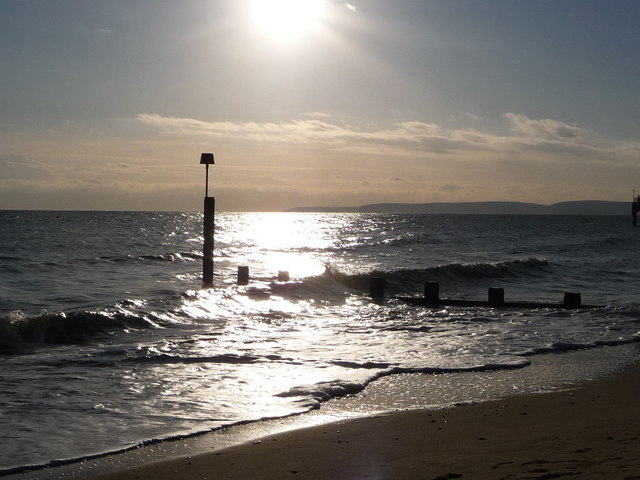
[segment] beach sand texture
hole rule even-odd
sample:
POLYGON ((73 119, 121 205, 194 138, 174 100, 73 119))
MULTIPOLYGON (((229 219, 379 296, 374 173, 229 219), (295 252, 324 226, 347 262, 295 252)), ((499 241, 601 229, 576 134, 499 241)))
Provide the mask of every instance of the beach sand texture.
POLYGON ((421 410, 350 420, 268 436, 257 441, 206 454, 171 459, 92 478, 96 480, 220 479, 428 479, 553 479, 557 478, 604 479, 640 479, 640 366, 636 366, 610 379, 591 382, 571 390, 550 393, 518 396, 500 400, 433 411, 421 410))

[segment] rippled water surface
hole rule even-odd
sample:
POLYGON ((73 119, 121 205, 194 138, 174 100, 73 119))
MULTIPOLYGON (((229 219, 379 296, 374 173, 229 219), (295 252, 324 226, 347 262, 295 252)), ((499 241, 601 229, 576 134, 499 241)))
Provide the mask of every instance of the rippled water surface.
POLYGON ((357 392, 374 379, 410 373, 435 373, 524 367, 535 353, 638 341, 640 314, 636 283, 640 235, 625 217, 485 216, 259 213, 216 215, 214 288, 201 287, 202 215, 187 213, 73 212, 0 212, 0 427, 6 440, 0 444, 0 470, 125 448, 149 440, 202 431, 232 423, 305 411, 332 397, 357 392), (561 303, 565 291, 581 292, 583 303, 603 306, 595 309, 567 310, 560 308, 416 307, 390 297, 421 295, 425 281, 440 282, 441 297, 485 300, 488 287, 504 286, 506 299, 561 303), (367 295, 371 274, 384 275, 387 299, 373 301, 367 295), (237 267, 248 264, 252 281, 246 286, 236 285, 237 267), (278 270, 290 272, 290 281, 277 282, 278 270))

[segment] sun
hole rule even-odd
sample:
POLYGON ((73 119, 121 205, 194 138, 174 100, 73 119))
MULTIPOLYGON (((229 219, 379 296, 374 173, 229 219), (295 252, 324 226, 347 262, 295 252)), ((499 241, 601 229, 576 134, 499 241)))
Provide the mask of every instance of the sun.
POLYGON ((250 11, 254 24, 258 30, 275 40, 292 40, 311 32, 320 25, 326 10, 326 0, 250 0, 250 11))

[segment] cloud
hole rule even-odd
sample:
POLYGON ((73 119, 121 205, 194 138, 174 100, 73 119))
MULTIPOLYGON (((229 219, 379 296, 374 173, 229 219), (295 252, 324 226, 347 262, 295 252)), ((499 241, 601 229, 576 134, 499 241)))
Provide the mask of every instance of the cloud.
POLYGON ((539 137, 549 139, 577 139, 585 137, 587 132, 581 128, 555 120, 549 119, 533 120, 524 115, 512 113, 505 113, 503 116, 510 122, 512 131, 518 134, 522 134, 528 137, 539 137))
POLYGON ((92 37, 106 37, 112 35, 113 31, 109 28, 105 27, 98 27, 80 26, 79 30, 81 34, 92 37))
POLYGON ((324 114, 317 117, 278 123, 272 122, 208 122, 191 118, 172 117, 143 113, 136 117, 140 122, 157 127, 164 135, 202 139, 217 137, 229 142, 244 143, 253 142, 262 146, 273 144, 284 146, 312 149, 324 148, 334 152, 338 151, 380 156, 407 156, 417 158, 438 155, 468 155, 474 152, 480 154, 509 155, 513 158, 535 151, 545 155, 562 154, 580 155, 610 152, 616 148, 619 157, 623 149, 636 153, 639 146, 608 143, 591 135, 582 128, 552 119, 534 120, 522 114, 506 113, 502 116, 509 121, 509 130, 500 135, 467 128, 450 129, 436 124, 415 120, 400 122, 385 128, 369 125, 361 126, 340 122, 324 114))
POLYGON ((112 138, 84 136, 80 143, 75 129, 70 135, 43 135, 34 145, 33 134, 28 140, 5 134, 0 138, 13 154, 0 155, 0 204, 5 208, 16 208, 199 209, 202 190, 201 151, 216 151, 215 188, 223 209, 281 209, 303 204, 352 205, 389 201, 408 202, 483 200, 519 200, 547 202, 603 196, 612 199, 639 175, 640 142, 609 139, 557 119, 533 119, 523 114, 508 113, 501 116, 501 130, 484 131, 478 128, 456 128, 414 119, 388 124, 354 123, 339 115, 318 112, 285 122, 211 121, 150 113, 138 114, 136 123, 150 127, 134 129, 144 135, 112 138))
POLYGON ((330 118, 334 116, 333 114, 326 112, 321 112, 315 111, 317 112, 308 112, 304 113, 305 118, 306 117, 319 118, 330 118))
POLYGON ((267 142, 305 143, 312 141, 320 141, 339 138, 350 133, 341 127, 318 119, 300 120, 284 123, 267 122, 263 123, 253 122, 207 122, 190 118, 166 117, 155 114, 140 114, 137 118, 142 122, 159 128, 165 133, 194 136, 215 136, 236 137, 254 141, 267 142))
POLYGON ((274 177, 278 180, 260 180, 257 184, 274 183, 285 184, 323 203, 330 203, 353 192, 361 192, 363 201, 441 201, 513 199, 514 192, 507 189, 506 185, 520 185, 517 199, 550 201, 594 197, 586 191, 594 185, 611 189, 638 172, 637 159, 640 154, 640 143, 608 139, 560 120, 531 118, 523 114, 507 113, 500 117, 504 122, 501 130, 486 131, 476 128, 454 128, 419 120, 409 120, 383 125, 366 123, 357 124, 326 114, 280 122, 253 122, 209 121, 144 113, 137 116, 138 121, 156 129, 156 141, 169 145, 181 145, 183 150, 213 145, 227 161, 219 163, 217 175, 221 184, 240 189, 253 179, 274 177))
POLYGON ((440 187, 440 191, 447 192, 455 192, 459 191, 463 189, 461 186, 457 185, 449 184, 445 184, 447 185, 443 185, 440 187))
POLYGON ((93 34, 99 36, 110 35, 113 33, 111 29, 107 28, 98 28, 94 30, 93 29, 93 34))
POLYGON ((159 128, 163 134, 194 137, 222 137, 244 141, 263 142, 296 145, 315 145, 320 144, 341 150, 371 153, 383 153, 383 147, 395 148, 400 147, 411 150, 429 150, 442 152, 455 144, 459 147, 461 143, 479 140, 472 135, 465 139, 463 134, 447 131, 438 125, 417 121, 402 122, 389 129, 368 129, 344 124, 334 123, 316 118, 279 123, 267 122, 263 123, 253 122, 207 122, 190 118, 168 117, 147 113, 138 115, 139 121, 159 128))
POLYGON ((43 165, 36 162, 32 162, 19 155, 13 154, 0 154, 0 180, 45 180, 51 178, 51 174, 43 165))
POLYGON ((355 12, 357 11, 357 7, 354 5, 350 3, 344 3, 345 8, 353 12, 355 12))

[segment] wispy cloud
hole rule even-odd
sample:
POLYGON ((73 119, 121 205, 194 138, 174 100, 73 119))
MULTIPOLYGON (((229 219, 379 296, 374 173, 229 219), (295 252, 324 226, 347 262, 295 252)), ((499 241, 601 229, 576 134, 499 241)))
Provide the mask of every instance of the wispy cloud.
POLYGON ((464 188, 458 185, 449 184, 445 184, 440 187, 440 191, 447 192, 457 192, 463 189, 464 188))
POLYGON ((13 154, 0 154, 0 180, 43 180, 51 178, 51 174, 45 166, 39 163, 30 161, 19 155, 13 154))
POLYGON ((317 119, 299 120, 283 123, 267 122, 263 123, 253 122, 207 122, 190 118, 167 117, 156 114, 141 114, 137 117, 140 122, 156 126, 161 129, 164 133, 195 136, 216 136, 235 137, 240 139, 265 142, 293 143, 295 144, 338 139, 350 133, 348 129, 317 119))
POLYGON ((511 130, 517 134, 521 134, 530 137, 537 137, 549 139, 574 139, 585 138, 588 132, 579 127, 556 120, 550 119, 533 120, 522 114, 506 113, 503 116, 511 123, 511 130))
POLYGON ((518 112, 502 114, 502 129, 482 129, 485 119, 473 123, 475 128, 453 128, 414 119, 385 125, 349 122, 339 115, 315 112, 287 122, 253 122, 213 121, 145 113, 137 116, 138 130, 127 121, 128 130, 134 132, 127 139, 85 136, 79 143, 76 130, 43 137, 35 145, 31 137, 0 134, 0 139, 10 153, 0 154, 0 205, 7 208, 31 204, 34 191, 42 205, 58 208, 74 208, 71 199, 84 208, 155 208, 178 209, 196 208, 200 189, 199 152, 215 150, 217 155, 216 176, 217 192, 228 209, 277 209, 310 203, 355 205, 380 201, 418 202, 510 199, 556 201, 587 198, 619 198, 620 188, 639 176, 640 142, 609 139, 576 125, 553 119, 536 120, 518 112))
POLYGON ((104 37, 112 35, 113 33, 112 29, 105 27, 98 27, 80 26, 79 29, 80 33, 87 36, 96 37, 104 37))
POLYGON ((535 120, 522 114, 506 113, 502 116, 508 121, 508 129, 501 135, 473 129, 453 129, 420 121, 405 121, 386 128, 364 127, 333 121, 325 114, 312 118, 279 123, 271 122, 208 122, 190 118, 168 117, 155 114, 139 114, 138 121, 157 127, 163 134, 196 137, 219 137, 238 142, 259 142, 271 144, 305 145, 360 153, 419 157, 433 154, 468 155, 472 152, 511 156, 515 158, 533 150, 539 154, 614 155, 625 158, 632 154, 638 154, 640 145, 636 143, 606 141, 577 126, 550 119, 535 120))

